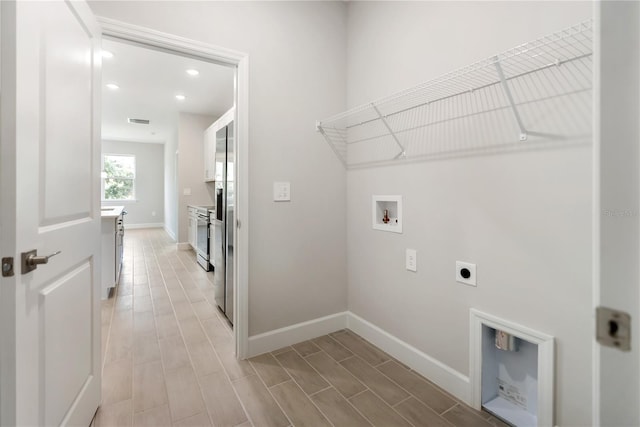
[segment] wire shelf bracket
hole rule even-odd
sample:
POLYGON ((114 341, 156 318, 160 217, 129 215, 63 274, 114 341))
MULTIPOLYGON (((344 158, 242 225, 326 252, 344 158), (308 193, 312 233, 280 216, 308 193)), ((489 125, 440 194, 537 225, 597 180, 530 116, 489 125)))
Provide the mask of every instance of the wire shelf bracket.
POLYGON ((510 89, 508 85, 498 57, 496 55, 495 60, 495 64, 496 70, 500 80, 501 85, 508 100, 513 113, 515 119, 520 130, 519 141, 527 141, 527 133, 515 103, 510 89))
POLYGON ((370 104, 378 116, 380 120, 386 128, 400 149, 400 151, 394 158, 394 160, 402 157, 406 157, 406 153, 405 148, 399 141, 397 136, 391 128, 385 118, 381 113, 374 103, 370 104))
POLYGON ((435 156, 461 152, 471 153, 521 142, 544 142, 577 138, 589 139, 592 131, 591 118, 593 59, 593 21, 588 20, 513 48, 416 86, 316 122, 316 127, 346 169, 392 164, 402 161, 417 161, 435 156))

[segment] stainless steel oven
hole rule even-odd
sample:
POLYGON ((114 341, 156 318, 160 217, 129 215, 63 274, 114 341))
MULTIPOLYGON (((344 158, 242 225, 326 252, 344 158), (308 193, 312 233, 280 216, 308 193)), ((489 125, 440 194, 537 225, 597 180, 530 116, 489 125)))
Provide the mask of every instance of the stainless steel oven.
POLYGON ((196 210, 197 220, 196 243, 197 260, 199 265, 208 272, 210 268, 209 257, 209 214, 208 209, 211 207, 197 207, 196 210))

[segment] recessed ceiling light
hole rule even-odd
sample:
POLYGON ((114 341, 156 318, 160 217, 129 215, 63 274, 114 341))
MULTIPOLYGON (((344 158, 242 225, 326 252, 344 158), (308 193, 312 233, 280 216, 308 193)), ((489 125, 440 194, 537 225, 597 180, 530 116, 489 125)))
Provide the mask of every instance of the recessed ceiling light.
POLYGON ((117 84, 113 83, 109 83, 105 85, 107 86, 106 87, 111 90, 115 90, 119 89, 119 86, 117 84))
POLYGON ((195 76, 199 75, 199 71, 195 69, 187 69, 186 72, 188 74, 191 76, 195 76))
POLYGON ((183 101, 187 98, 185 97, 187 96, 183 95, 180 94, 175 96, 177 100, 182 101, 183 101))
POLYGON ((101 53, 103 58, 109 58, 107 59, 113 58, 114 54, 111 52, 103 49, 101 53))

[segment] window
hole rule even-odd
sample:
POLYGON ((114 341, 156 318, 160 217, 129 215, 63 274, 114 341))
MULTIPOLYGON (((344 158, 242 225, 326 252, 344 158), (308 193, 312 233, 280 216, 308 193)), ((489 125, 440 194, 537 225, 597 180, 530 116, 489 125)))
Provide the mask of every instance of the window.
POLYGON ((103 157, 103 170, 102 174, 103 194, 103 200, 135 200, 135 188, 136 160, 134 155, 119 155, 105 154, 103 157))

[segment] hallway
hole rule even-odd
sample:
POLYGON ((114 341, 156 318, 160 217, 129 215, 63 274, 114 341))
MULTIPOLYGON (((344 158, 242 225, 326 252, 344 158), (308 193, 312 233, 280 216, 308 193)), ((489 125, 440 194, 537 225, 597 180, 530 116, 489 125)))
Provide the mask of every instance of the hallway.
POLYGON ((94 426, 303 426, 505 426, 489 414, 472 410, 350 331, 344 330, 242 361, 236 360, 233 354, 232 329, 214 304, 211 274, 204 272, 196 263, 192 251, 177 251, 175 243, 161 229, 127 230, 122 278, 116 296, 102 302, 103 400, 94 422, 94 426))

